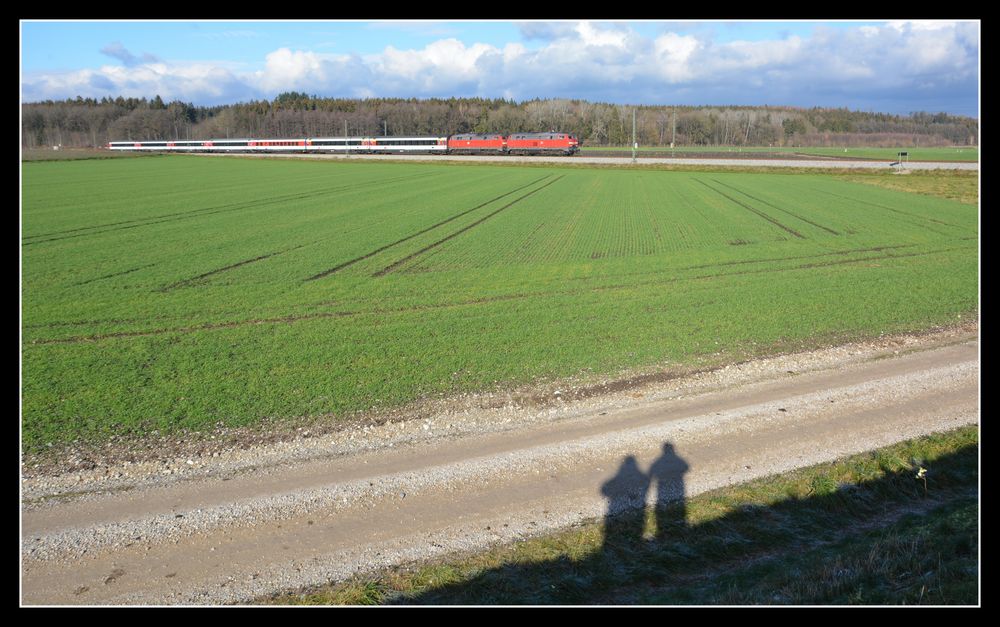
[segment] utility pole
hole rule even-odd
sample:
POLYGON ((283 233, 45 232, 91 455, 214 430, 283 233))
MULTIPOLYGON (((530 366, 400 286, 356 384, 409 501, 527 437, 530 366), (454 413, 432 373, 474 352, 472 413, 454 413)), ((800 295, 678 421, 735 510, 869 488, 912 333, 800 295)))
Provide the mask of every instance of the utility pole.
POLYGON ((636 140, 636 110, 637 109, 633 108, 633 114, 632 137, 632 163, 636 162, 637 143, 636 140))
POLYGON ((676 129, 676 112, 675 108, 672 108, 672 137, 670 146, 671 146, 672 151, 675 145, 676 129))

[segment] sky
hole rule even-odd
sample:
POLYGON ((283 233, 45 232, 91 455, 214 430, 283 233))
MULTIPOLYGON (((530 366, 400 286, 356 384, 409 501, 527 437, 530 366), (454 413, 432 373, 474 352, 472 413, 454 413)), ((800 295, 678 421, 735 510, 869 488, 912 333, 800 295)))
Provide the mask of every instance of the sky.
POLYGON ((854 21, 639 21, 617 22, 559 21, 61 21, 25 20, 20 22, 21 102, 121 95, 217 105, 277 96, 280 92, 297 91, 324 97, 478 97, 514 99, 565 98, 624 104, 669 105, 765 105, 834 107, 899 114, 924 111, 979 117, 980 22, 975 20, 854 21))

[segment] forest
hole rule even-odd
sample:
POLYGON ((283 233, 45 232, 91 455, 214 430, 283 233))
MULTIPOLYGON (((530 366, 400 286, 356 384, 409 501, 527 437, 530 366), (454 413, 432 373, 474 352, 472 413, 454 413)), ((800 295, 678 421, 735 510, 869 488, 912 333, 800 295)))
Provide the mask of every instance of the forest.
POLYGON ((827 146, 933 146, 978 145, 979 127, 977 119, 943 113, 914 112, 904 115, 849 110, 844 108, 801 108, 782 106, 689 106, 608 104, 566 99, 538 99, 521 102, 503 99, 471 98, 427 99, 380 98, 358 99, 320 97, 297 92, 285 92, 270 100, 259 100, 219 106, 199 106, 179 101, 166 102, 158 95, 151 99, 127 97, 82 98, 21 104, 22 147, 96 147, 111 141, 269 137, 402 136, 442 136, 465 132, 502 133, 555 130, 576 134, 586 146, 619 146, 632 144, 634 115, 636 140, 642 146, 827 146))

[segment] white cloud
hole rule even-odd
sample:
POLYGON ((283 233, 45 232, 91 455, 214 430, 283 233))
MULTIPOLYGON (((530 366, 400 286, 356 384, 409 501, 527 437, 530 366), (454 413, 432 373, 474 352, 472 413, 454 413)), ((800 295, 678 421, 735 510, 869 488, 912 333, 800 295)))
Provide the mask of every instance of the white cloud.
POLYGON ((579 23, 575 29, 584 45, 589 46, 608 46, 624 48, 627 35, 625 31, 599 29, 589 22, 585 21, 579 23))
POLYGON ((429 76, 474 78, 476 63, 481 56, 488 52, 500 52, 497 48, 484 44, 478 43, 468 46, 456 39, 444 39, 431 43, 421 50, 398 50, 391 46, 384 50, 378 62, 379 70, 388 75, 410 79, 429 76))
POLYGON ((365 60, 370 69, 373 86, 384 95, 399 96, 422 96, 455 95, 454 90, 460 90, 466 95, 474 95, 479 92, 479 83, 488 75, 482 68, 497 64, 497 58, 502 66, 504 58, 515 58, 523 53, 523 47, 509 47, 502 51, 490 45, 479 43, 468 46, 456 39, 450 38, 436 41, 419 50, 400 50, 390 46, 378 54, 365 60))
POLYGON ((253 93, 244 82, 230 72, 215 65, 202 63, 178 64, 158 62, 131 66, 103 66, 95 70, 88 69, 69 72, 24 76, 23 93, 24 101, 32 101, 80 96, 99 98, 106 96, 148 97, 159 95, 166 101, 179 100, 207 103, 227 102, 236 99, 244 99, 253 93))
POLYGON ((326 78, 325 64, 333 59, 326 55, 311 52, 293 51, 287 48, 281 48, 266 55, 265 60, 265 68, 256 74, 256 85, 266 91, 282 91, 295 89, 300 85, 308 81, 319 82, 325 82, 326 78))
POLYGON ((526 47, 518 43, 508 43, 503 50, 503 57, 505 62, 512 62, 527 53, 526 47))
POLYGON ((957 23, 956 21, 940 20, 918 20, 914 21, 890 21, 886 25, 901 32, 910 31, 934 31, 954 28, 957 23))
POLYGON ((692 73, 709 77, 713 80, 722 77, 733 80, 749 73, 758 75, 760 70, 772 70, 799 65, 807 61, 803 41, 795 35, 784 40, 774 41, 735 41, 713 46, 706 47, 690 61, 692 73))
POLYGON ((695 67, 691 65, 691 59, 701 46, 700 42, 692 35, 683 36, 670 32, 655 39, 654 44, 655 55, 654 62, 658 67, 658 73, 670 82, 680 82, 690 80, 696 77, 695 67))
POLYGON ((210 62, 182 63, 163 61, 149 55, 137 57, 119 44, 109 44, 103 52, 125 63, 75 72, 26 75, 21 83, 25 100, 106 95, 143 95, 213 104, 255 97, 271 97, 288 89, 329 96, 380 97, 478 96, 515 98, 560 97, 629 102, 671 103, 683 94, 687 104, 776 104, 846 106, 867 94, 880 97, 923 89, 963 87, 966 96, 977 89, 980 23, 918 21, 835 29, 817 26, 809 36, 791 36, 776 40, 716 43, 709 34, 692 35, 669 31, 652 38, 640 36, 626 25, 584 22, 532 22, 518 25, 524 36, 542 44, 532 49, 514 41, 500 46, 445 37, 418 49, 387 48, 369 56, 324 54, 316 50, 276 49, 264 56, 262 70, 245 72, 240 65, 210 62))

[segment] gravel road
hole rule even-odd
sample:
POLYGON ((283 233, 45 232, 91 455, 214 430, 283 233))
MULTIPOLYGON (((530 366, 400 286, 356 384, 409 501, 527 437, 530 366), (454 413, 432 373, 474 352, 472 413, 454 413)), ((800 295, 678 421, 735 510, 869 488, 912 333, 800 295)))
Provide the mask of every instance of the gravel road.
POLYGON ((233 449, 214 457, 116 465, 22 478, 21 592, 23 604, 245 604, 263 596, 326 582, 381 567, 540 534, 607 513, 602 487, 619 476, 629 455, 643 472, 662 462, 666 443, 677 457, 671 495, 678 499, 718 487, 822 462, 925 434, 979 422, 979 347, 977 330, 965 327, 765 359, 534 409, 512 405, 482 409, 471 403, 404 421, 365 426, 248 449, 233 449))
MULTIPOLYGON (((740 167, 775 167, 841 169, 892 169, 900 171, 938 169, 979 170, 979 162, 907 162, 900 168, 893 168, 890 161, 869 161, 826 159, 762 159, 740 158, 725 159, 717 158, 666 158, 638 157, 636 165, 662 164, 740 167)), ((363 160, 430 161, 492 162, 513 163, 538 163, 627 165, 632 161, 630 156, 615 157, 559 156, 509 156, 447 155, 354 155, 332 154, 290 154, 192 153, 200 156, 231 157, 330 159, 363 160)))

